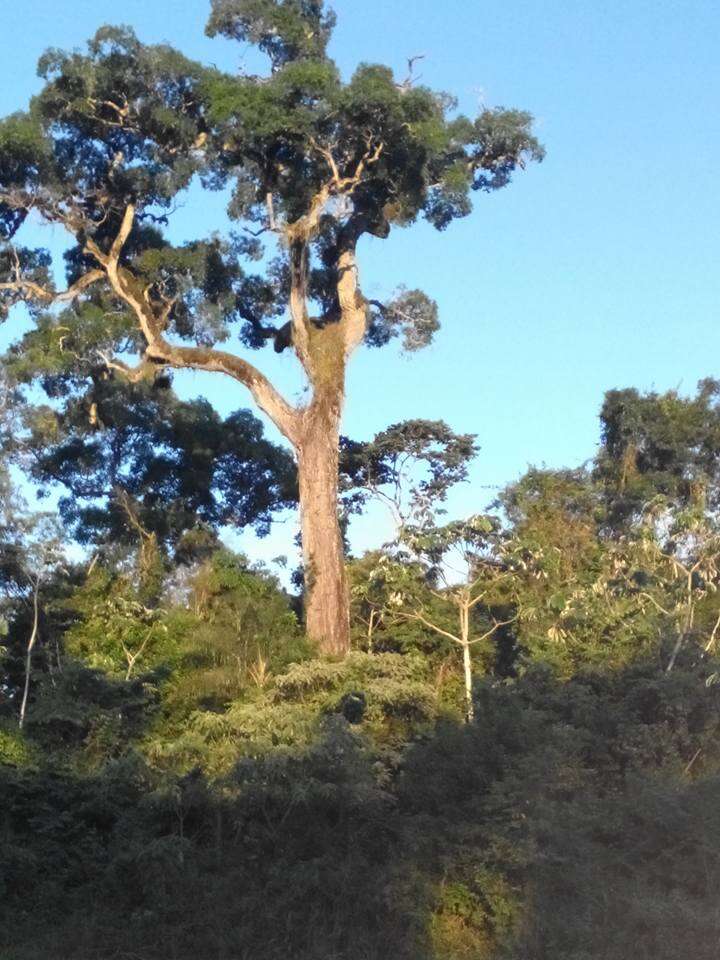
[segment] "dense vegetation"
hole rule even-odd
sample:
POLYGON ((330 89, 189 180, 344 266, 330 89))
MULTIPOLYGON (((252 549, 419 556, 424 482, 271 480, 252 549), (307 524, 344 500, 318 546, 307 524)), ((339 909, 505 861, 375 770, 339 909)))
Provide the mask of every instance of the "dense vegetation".
POLYGON ((355 246, 366 233, 381 238, 424 217, 440 230, 470 212, 472 195, 505 187, 516 169, 543 156, 525 112, 489 109, 473 120, 456 115, 452 99, 372 64, 343 81, 325 50, 335 20, 320 0, 214 0, 208 30, 255 45, 270 61, 266 75, 232 77, 190 61, 168 47, 146 47, 127 29, 103 28, 83 53, 48 52, 40 63, 45 85, 28 110, 0 122, 0 319, 22 319, 22 333, 1 360, 0 409, 0 960, 596 960, 717 958, 720 939, 720 381, 702 381, 694 397, 613 389, 600 410, 601 441, 594 461, 576 470, 531 469, 488 505, 477 490, 473 515, 452 520, 445 511, 450 489, 467 480, 478 442, 438 419, 394 423, 369 440, 339 436, 346 359, 361 342, 381 347, 397 336, 413 352, 438 331, 437 305, 418 290, 371 302, 361 292, 355 246), (244 384, 289 443, 278 447, 248 409, 222 418, 205 399, 182 400, 172 386, 178 366, 225 373, 244 384), (238 529, 267 533, 278 512, 301 504, 303 567, 282 576, 227 547, 238 529), (227 189, 238 233, 173 246, 166 231, 175 199, 188 190, 227 189), (293 347, 311 386, 307 404, 292 408, 241 354, 218 348, 233 335, 235 348, 293 347), (349 524, 372 503, 385 505, 394 525, 387 543, 360 557, 350 551, 349 524), (34 218, 63 226, 68 236, 64 290, 48 252, 22 244, 34 218), (30 489, 52 506, 45 512, 27 505, 30 489))
POLYGON ((716 594, 719 385, 707 381, 695 398, 610 392, 602 410, 603 444, 587 470, 530 470, 485 514, 441 526, 434 508, 474 452, 472 438, 456 436, 441 424, 400 424, 366 444, 345 442, 345 483, 355 511, 373 491, 394 500, 400 519, 396 539, 376 554, 348 559, 353 599, 353 650, 345 659, 320 658, 302 632, 299 603, 266 571, 227 550, 209 534, 174 550, 159 536, 151 554, 137 527, 127 521, 124 542, 96 525, 93 558, 71 564, 48 534, 46 518, 22 512, 6 478, 3 490, 4 644, 0 747, 3 960, 144 958, 538 958, 715 957, 720 927, 716 893, 720 878, 720 663, 716 656, 720 599, 716 594), (467 722, 457 598, 480 597, 469 610, 473 719, 467 722), (36 596, 39 618, 25 719, 18 728, 36 596), (458 544, 469 579, 443 578, 442 562, 458 544))

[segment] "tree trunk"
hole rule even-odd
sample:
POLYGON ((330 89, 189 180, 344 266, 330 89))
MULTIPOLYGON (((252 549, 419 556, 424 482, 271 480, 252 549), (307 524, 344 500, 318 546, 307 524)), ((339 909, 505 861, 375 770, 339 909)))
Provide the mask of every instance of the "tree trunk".
POLYGON ((320 652, 327 655, 344 656, 350 649, 349 601, 345 571, 344 547, 338 516, 339 411, 315 408, 297 448, 300 500, 301 534, 305 575, 305 613, 307 634, 318 644, 320 652))
POLYGON ((472 675, 472 667, 470 645, 467 641, 462 643, 463 657, 463 663, 465 686, 466 714, 466 723, 472 723, 474 719, 474 713, 472 675))
POLYGON ((31 634, 27 645, 25 669, 24 687, 19 716, 19 728, 22 729, 24 725, 27 709, 30 686, 32 666, 32 657, 34 648, 37 640, 39 628, 39 583, 33 584, 33 621, 31 634))
POLYGON ((474 721, 473 687, 470 634, 470 614, 472 603, 471 591, 467 589, 462 589, 456 601, 458 607, 460 631, 459 641, 462 648, 465 689, 466 711, 465 716, 467 724, 474 721))

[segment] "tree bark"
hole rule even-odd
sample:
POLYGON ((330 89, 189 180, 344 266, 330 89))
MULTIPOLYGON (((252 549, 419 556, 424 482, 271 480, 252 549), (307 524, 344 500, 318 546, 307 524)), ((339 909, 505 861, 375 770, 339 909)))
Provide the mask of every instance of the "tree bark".
POLYGON ((323 655, 344 656, 350 649, 349 602, 345 568, 344 547, 338 514, 339 411, 320 411, 316 408, 308 418, 303 438, 297 448, 299 480, 301 531, 305 581, 305 616, 307 633, 318 645, 323 655))

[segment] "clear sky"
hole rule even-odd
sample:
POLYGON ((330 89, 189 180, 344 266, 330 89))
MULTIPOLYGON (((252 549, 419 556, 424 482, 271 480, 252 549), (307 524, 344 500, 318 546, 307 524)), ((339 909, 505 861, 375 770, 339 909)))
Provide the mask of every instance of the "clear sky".
MULTIPOLYGON (((352 362, 344 433, 360 439, 406 417, 444 418, 455 430, 477 432, 482 449, 471 483, 454 496, 453 512, 477 512, 493 496, 491 488, 515 479, 528 464, 577 465, 593 455, 598 439, 597 414, 605 389, 628 386, 691 391, 699 377, 720 375, 718 318, 720 311, 720 194, 717 183, 720 152, 720 6, 716 0, 509 0, 501 4, 464 0, 334 0, 339 23, 331 51, 346 74, 360 61, 387 62, 404 78, 407 57, 422 53, 422 82, 458 95, 462 110, 471 114, 482 104, 525 108, 534 113, 548 159, 518 176, 508 189, 478 200, 475 214, 440 235, 423 225, 365 245, 361 267, 366 295, 384 295, 400 284, 423 288, 439 302, 443 327, 434 346, 411 359, 398 358, 397 350, 365 351, 352 362)), ((209 3, 198 0, 4 0, 0 52, 0 114, 22 108, 38 85, 34 65, 43 48, 79 46, 104 22, 125 22, 147 42, 168 41, 192 56, 234 70, 248 54, 240 45, 203 37, 209 3)), ((225 411, 247 404, 241 387, 211 376, 183 375, 178 383, 182 394, 204 392, 225 411)), ((177 214, 176 235, 203 234, 223 224, 220 198, 198 210, 191 202, 177 214)), ((297 389, 289 355, 265 364, 290 391, 297 389)), ((367 527, 354 533, 357 547, 378 541, 367 527)), ((262 552, 272 556, 290 533, 274 535, 262 552)), ((0 347, 13 335, 12 322, 0 334, 0 347)))

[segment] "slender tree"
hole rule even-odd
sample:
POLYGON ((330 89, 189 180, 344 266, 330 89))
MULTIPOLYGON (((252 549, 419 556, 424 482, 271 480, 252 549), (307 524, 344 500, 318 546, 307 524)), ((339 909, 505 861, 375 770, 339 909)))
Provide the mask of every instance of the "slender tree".
POLYGON ((28 633, 25 643, 22 691, 18 713, 18 726, 23 727, 27 714, 32 676, 34 655, 40 638, 44 589, 63 560, 59 528, 54 515, 42 513, 28 513, 16 504, 12 513, 7 509, 0 514, 0 604, 25 608, 28 633))
POLYGON ((0 289, 6 309, 21 299, 30 306, 36 327, 13 352, 18 375, 41 378, 50 391, 87 388, 92 367, 135 381, 154 376, 158 366, 220 372, 243 384, 294 449, 298 465, 308 632, 328 654, 348 650, 349 624, 342 537, 338 521, 338 445, 348 359, 363 342, 380 346, 400 334, 408 351, 425 345, 438 327, 436 306, 424 293, 402 289, 387 302, 370 302, 361 291, 357 248, 364 235, 386 238, 392 230, 425 218, 440 230, 471 211, 471 194, 504 188, 516 168, 543 157, 527 112, 486 109, 474 120, 457 114, 453 99, 416 84, 412 75, 399 82, 388 67, 363 64, 346 83, 325 50, 335 21, 321 0, 214 0, 208 31, 255 45, 270 61, 263 76, 234 76, 194 63, 167 47, 144 46, 128 29, 102 28, 83 54, 50 51, 39 62, 45 86, 26 113, 9 116, 0 127, 0 223, 5 244, 0 255, 0 289), (165 229, 176 198, 199 173, 206 188, 231 187, 230 213, 240 225, 237 235, 172 246, 165 229), (219 348, 234 328, 247 349, 273 343, 277 352, 291 346, 309 383, 308 402, 292 406, 262 372, 238 352, 219 348), (63 226, 69 234, 66 289, 53 285, 49 254, 14 243, 30 215, 63 226))
POLYGON ((451 642, 461 649, 465 697, 465 719, 469 724, 475 717, 473 694, 473 649, 480 648, 517 619, 513 592, 511 588, 514 572, 503 555, 502 540, 496 519, 482 514, 436 527, 430 520, 420 527, 406 527, 403 538, 404 553, 394 562, 380 563, 369 579, 384 578, 391 587, 391 600, 397 619, 414 621, 451 642), (508 615, 496 616, 496 610, 501 610, 508 615))

